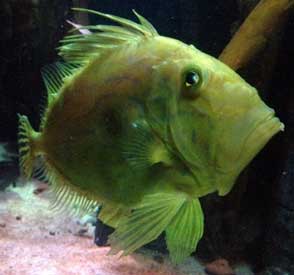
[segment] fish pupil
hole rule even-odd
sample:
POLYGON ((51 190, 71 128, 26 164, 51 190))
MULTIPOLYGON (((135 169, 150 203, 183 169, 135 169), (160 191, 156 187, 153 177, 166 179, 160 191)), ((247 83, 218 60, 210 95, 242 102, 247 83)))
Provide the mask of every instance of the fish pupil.
POLYGON ((186 75, 186 78, 185 82, 186 86, 189 86, 187 87, 194 85, 194 84, 198 84, 200 80, 200 77, 198 73, 193 71, 190 71, 192 72, 188 72, 186 75))

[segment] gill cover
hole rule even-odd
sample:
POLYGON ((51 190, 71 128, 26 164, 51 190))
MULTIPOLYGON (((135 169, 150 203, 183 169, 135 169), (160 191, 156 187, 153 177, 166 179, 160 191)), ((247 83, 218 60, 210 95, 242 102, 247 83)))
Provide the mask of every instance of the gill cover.
POLYGON ((209 157, 214 154, 212 136, 211 134, 213 130, 209 118, 208 112, 205 108, 201 108, 201 94, 203 89, 201 87, 202 83, 204 79, 201 79, 201 85, 197 83, 197 87, 191 87, 186 84, 188 74, 196 71, 200 74, 199 77, 204 78, 200 69, 189 60, 182 60, 163 62, 153 68, 154 77, 152 86, 153 88, 147 101, 147 119, 152 128, 165 140, 167 144, 172 144, 172 150, 178 155, 191 171, 195 179, 195 195, 199 197, 211 192, 215 191, 213 179, 208 179, 206 175, 211 174, 207 171, 213 168, 209 163, 209 157), (193 92, 186 90, 195 88, 193 92), (200 101, 199 106, 197 106, 197 101, 200 101), (192 92, 194 96, 189 96, 192 92))

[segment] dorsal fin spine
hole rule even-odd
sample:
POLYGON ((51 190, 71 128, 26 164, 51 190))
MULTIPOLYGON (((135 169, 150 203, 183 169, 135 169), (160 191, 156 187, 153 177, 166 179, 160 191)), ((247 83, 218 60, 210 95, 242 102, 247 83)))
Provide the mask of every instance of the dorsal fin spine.
POLYGON ((73 8, 74 11, 91 13, 108 19, 120 25, 121 26, 110 25, 82 26, 78 25, 71 30, 69 35, 60 41, 61 45, 58 49, 59 51, 59 55, 67 61, 73 63, 78 62, 86 65, 89 61, 100 56, 105 52, 115 50, 119 47, 128 43, 133 43, 139 41, 143 41, 143 38, 149 38, 159 35, 149 21, 134 11, 133 11, 140 22, 140 24, 124 18, 87 9, 79 8, 73 8), (89 30, 89 32, 76 35, 71 34, 74 31, 79 31, 82 29, 89 30))
MULTIPOLYGON (((72 10, 82 12, 86 12, 100 16, 111 20, 127 28, 129 28, 133 31, 137 31, 142 34, 145 35, 152 35, 152 32, 143 25, 138 24, 132 21, 121 17, 108 14, 99 12, 97 11, 81 8, 72 8, 72 10)), ((146 19, 145 20, 148 22, 146 19)))

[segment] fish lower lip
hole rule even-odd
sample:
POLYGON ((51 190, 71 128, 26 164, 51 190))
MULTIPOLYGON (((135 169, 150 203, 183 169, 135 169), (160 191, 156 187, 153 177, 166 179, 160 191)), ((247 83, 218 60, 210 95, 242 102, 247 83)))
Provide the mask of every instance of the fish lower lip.
POLYGON ((269 124, 267 123, 275 125, 278 127, 279 124, 279 129, 280 131, 284 131, 284 125, 281 121, 280 123, 279 117, 278 119, 275 115, 275 112, 273 111, 271 112, 261 121, 257 127, 258 127, 264 124, 269 124))
POLYGON ((274 135, 280 131, 284 131, 284 124, 280 122, 280 120, 276 117, 274 112, 272 112, 264 118, 254 129, 250 134, 246 140, 245 143, 245 147, 246 147, 251 144, 257 144, 259 143, 265 145, 266 142, 274 135))

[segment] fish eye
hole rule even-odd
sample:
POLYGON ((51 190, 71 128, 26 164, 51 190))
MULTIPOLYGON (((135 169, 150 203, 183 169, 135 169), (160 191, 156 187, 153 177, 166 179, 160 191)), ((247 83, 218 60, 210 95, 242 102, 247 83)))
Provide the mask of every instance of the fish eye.
POLYGON ((184 84, 182 90, 183 88, 183 94, 185 97, 194 99, 195 98, 199 95, 199 89, 198 89, 202 82, 202 77, 200 72, 199 71, 199 70, 193 68, 185 72, 184 77, 183 75, 184 81, 183 79, 184 84))
POLYGON ((185 79, 185 83, 186 87, 190 87, 190 86, 199 84, 201 80, 199 73, 196 71, 190 71, 186 73, 185 79))

